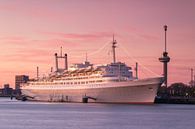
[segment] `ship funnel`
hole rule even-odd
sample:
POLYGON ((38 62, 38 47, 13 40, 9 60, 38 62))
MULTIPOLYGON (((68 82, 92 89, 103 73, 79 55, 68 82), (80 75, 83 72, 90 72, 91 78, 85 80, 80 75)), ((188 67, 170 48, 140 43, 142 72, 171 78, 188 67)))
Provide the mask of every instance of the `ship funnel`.
POLYGON ((58 68, 58 57, 56 52, 55 54, 55 59, 56 71, 60 70, 58 68))
POLYGON ((37 65, 37 79, 39 79, 39 67, 37 65))
POLYGON ((65 61, 65 70, 68 70, 68 58, 66 53, 64 57, 65 61))
POLYGON ((68 63, 67 54, 64 54, 64 56, 62 56, 62 48, 61 46, 61 51, 59 57, 57 53, 55 53, 55 62, 56 68, 56 72, 62 72, 64 70, 68 70, 68 63), (59 68, 58 63, 58 58, 61 59, 65 60, 64 61, 64 68, 59 68))
POLYGON ((51 74, 53 71, 53 67, 51 67, 51 72, 50 70, 51 74))
POLYGON ((136 79, 138 79, 138 63, 136 61, 136 68, 135 66, 136 75, 136 79))

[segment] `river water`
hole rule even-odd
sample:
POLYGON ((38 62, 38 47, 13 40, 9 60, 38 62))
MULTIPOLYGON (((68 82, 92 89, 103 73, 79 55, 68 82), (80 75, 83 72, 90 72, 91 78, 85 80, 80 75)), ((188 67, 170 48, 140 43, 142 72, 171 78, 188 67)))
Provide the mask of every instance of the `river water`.
POLYGON ((109 104, 96 104, 70 103, 54 103, 32 102, 23 102, 15 100, 11 100, 7 98, 0 98, 0 129, 195 129, 195 105, 179 105, 163 104, 145 105, 109 104))

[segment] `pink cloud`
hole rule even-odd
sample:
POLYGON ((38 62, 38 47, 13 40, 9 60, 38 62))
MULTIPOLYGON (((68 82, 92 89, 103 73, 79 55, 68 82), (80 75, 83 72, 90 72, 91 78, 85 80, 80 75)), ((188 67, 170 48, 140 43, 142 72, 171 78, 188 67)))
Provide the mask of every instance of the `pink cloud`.
POLYGON ((4 46, 7 45, 11 46, 16 49, 25 47, 25 49, 28 49, 28 47, 32 46, 32 48, 45 48, 57 46, 61 46, 65 45, 69 47, 74 46, 75 44, 68 41, 63 40, 63 41, 59 39, 32 39, 20 36, 9 36, 5 37, 0 37, 1 44, 2 43, 4 43, 4 46), (15 47, 16 45, 17 47, 17 48, 15 47))
POLYGON ((153 35, 143 34, 138 34, 139 36, 147 40, 159 40, 159 37, 153 35))
POLYGON ((8 37, 0 37, 0 40, 9 41, 14 41, 12 42, 16 41, 16 42, 20 41, 24 41, 28 38, 20 36, 10 36, 8 37))
POLYGON ((113 34, 109 32, 101 32, 84 34, 72 33, 70 33, 66 34, 68 33, 58 32, 39 32, 42 34, 48 36, 55 36, 67 39, 95 39, 108 37, 112 37, 113 34))
MULTIPOLYGON (((43 39, 33 39, 22 36, 12 36, 0 37, 0 41, 6 45, 12 46, 17 46, 17 48, 27 48, 32 46, 34 48, 41 48, 39 47, 46 48, 50 48, 63 46, 67 48, 82 49, 83 45, 78 45, 85 43, 87 46, 87 43, 90 47, 92 42, 94 43, 98 41, 100 44, 102 39, 107 38, 111 39, 110 42, 112 39, 113 34, 109 32, 99 32, 83 34, 75 33, 68 33, 56 32, 43 32, 37 31, 38 35, 43 34, 41 35, 45 35, 47 39, 41 38, 43 39), (51 37, 49 40, 48 37, 51 37)), ((118 34, 117 36, 119 36, 118 34)))
POLYGON ((152 41, 150 40, 158 40, 161 38, 158 36, 155 35, 157 34, 148 34, 148 32, 147 32, 141 29, 144 29, 142 28, 138 28, 131 26, 126 28, 125 27, 125 31, 129 34, 134 37, 137 37, 143 39, 152 41))
MULTIPOLYGON (((71 15, 69 16, 65 15, 65 12, 61 11, 61 9, 55 7, 53 8, 48 8, 50 7, 46 5, 44 1, 32 1, 20 0, 16 0, 14 1, 7 1, 0 5, 0 10, 17 15, 23 15, 24 17, 28 17, 38 19, 36 18, 42 19, 46 19, 54 21, 59 21, 59 19, 67 20, 66 19, 67 17, 71 17, 71 15)), ((50 6, 53 7, 52 4, 52 3, 56 3, 53 1, 46 0, 47 3, 49 1, 50 6)))
POLYGON ((22 50, 14 52, 15 53, 6 54, 6 55, 1 57, 1 61, 2 60, 6 62, 29 62, 34 63, 32 62, 46 63, 49 57, 48 52, 49 51, 36 49, 29 50, 31 49, 25 49, 27 50, 22 50))
POLYGON ((0 6, 0 10, 11 11, 16 11, 17 9, 17 7, 12 4, 1 4, 0 6))

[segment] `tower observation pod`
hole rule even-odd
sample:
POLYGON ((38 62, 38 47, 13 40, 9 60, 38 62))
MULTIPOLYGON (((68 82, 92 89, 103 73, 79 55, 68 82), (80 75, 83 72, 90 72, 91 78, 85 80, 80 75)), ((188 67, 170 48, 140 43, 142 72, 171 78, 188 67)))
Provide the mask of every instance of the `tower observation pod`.
POLYGON ((165 37, 165 49, 163 53, 162 57, 159 58, 159 61, 163 63, 163 69, 164 73, 163 71, 164 81, 165 87, 167 87, 168 71, 167 73, 168 69, 168 62, 170 61, 170 57, 168 56, 167 47, 167 40, 166 42, 167 38, 167 34, 166 36, 167 29, 167 25, 164 25, 165 37))

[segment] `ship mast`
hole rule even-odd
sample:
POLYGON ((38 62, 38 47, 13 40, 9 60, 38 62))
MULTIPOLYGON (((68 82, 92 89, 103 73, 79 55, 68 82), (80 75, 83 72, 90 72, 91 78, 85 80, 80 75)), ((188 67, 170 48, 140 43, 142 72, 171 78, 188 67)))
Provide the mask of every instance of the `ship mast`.
POLYGON ((116 41, 114 38, 114 34, 113 36, 112 48, 113 54, 113 63, 117 63, 116 62, 115 50, 117 42, 116 41))
POLYGON ((86 57, 85 62, 88 62, 88 56, 86 51, 86 57))

